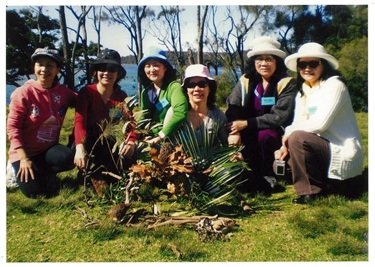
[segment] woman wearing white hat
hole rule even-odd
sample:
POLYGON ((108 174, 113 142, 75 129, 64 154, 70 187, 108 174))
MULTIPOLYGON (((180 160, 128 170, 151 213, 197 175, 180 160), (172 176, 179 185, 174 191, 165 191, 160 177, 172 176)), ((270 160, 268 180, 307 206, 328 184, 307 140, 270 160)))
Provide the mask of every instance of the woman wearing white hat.
POLYGON ((185 71, 185 77, 182 86, 185 94, 188 96, 189 106, 187 117, 188 122, 193 126, 196 134, 197 140, 200 144, 203 143, 204 136, 204 132, 206 132, 210 135, 209 140, 213 140, 213 145, 228 145, 228 134, 224 127, 227 121, 225 114, 217 107, 215 106, 215 102, 217 85, 215 80, 211 76, 207 67, 200 64, 195 64, 187 67, 185 71))
POLYGON ((295 80, 286 73, 287 69, 283 60, 287 54, 280 49, 280 43, 268 36, 264 36, 254 40, 253 45, 253 49, 248 52, 247 69, 227 99, 227 106, 226 115, 229 121, 227 127, 230 132, 229 141, 230 145, 238 145, 242 143, 245 147, 242 152, 252 171, 247 177, 249 182, 246 186, 245 191, 264 190, 269 191, 276 183, 275 175, 273 171, 274 151, 280 147, 283 133, 283 128, 290 124, 293 118, 294 100, 297 90, 295 84, 295 80))
POLYGON ((348 90, 344 83, 340 80, 338 71, 339 63, 333 56, 327 53, 323 46, 317 43, 311 42, 301 46, 297 53, 288 56, 285 60, 286 66, 291 70, 297 72, 297 84, 299 91, 296 97, 296 105, 293 123, 286 128, 282 147, 275 152, 275 159, 285 159, 289 157, 288 163, 291 168, 294 187, 298 196, 292 201, 297 204, 308 203, 319 195, 326 193, 332 180, 344 180, 362 174, 363 156, 361 138, 355 115, 348 90))

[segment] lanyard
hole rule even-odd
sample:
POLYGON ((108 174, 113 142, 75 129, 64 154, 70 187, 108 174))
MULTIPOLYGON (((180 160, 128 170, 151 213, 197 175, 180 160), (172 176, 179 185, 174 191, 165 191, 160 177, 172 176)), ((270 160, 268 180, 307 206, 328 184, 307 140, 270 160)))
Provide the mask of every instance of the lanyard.
POLYGON ((263 91, 263 87, 261 83, 259 83, 254 90, 254 93, 257 98, 261 99, 263 95, 262 95, 258 92, 258 88, 260 91, 263 91))

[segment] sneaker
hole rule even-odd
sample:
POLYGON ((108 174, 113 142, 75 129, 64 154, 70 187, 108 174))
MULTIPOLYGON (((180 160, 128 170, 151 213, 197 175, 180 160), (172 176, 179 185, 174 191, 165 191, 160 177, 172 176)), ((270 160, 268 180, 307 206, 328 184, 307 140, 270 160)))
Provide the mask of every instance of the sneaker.
POLYGON ((6 187, 9 189, 14 189, 18 187, 17 181, 14 169, 12 165, 8 159, 7 165, 6 182, 6 187))

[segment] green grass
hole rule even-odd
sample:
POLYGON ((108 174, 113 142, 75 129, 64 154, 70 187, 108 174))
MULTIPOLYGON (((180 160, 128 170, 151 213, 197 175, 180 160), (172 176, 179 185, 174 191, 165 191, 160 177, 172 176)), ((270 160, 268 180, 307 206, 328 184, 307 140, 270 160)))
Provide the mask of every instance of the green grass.
MULTIPOLYGON (((368 228, 368 193, 350 199, 340 195, 333 195, 320 199, 309 205, 294 205, 291 200, 296 196, 293 187, 287 183, 285 191, 268 196, 261 194, 244 196, 255 210, 255 214, 235 218, 237 224, 229 240, 204 243, 199 240, 198 236, 191 227, 179 227, 167 226, 150 230, 135 225, 129 226, 112 222, 107 214, 111 205, 96 205, 89 207, 84 201, 83 186, 75 184, 76 170, 60 174, 64 186, 59 196, 49 199, 29 199, 23 196, 19 190, 8 191, 6 195, 6 250, 6 262, 228 262, 248 262, 331 261, 369 261, 367 240, 368 228), (170 247, 177 247, 183 255, 176 254, 170 247)), ((364 142, 366 159, 364 169, 368 168, 367 151, 367 113, 359 113, 357 116, 364 142)), ((61 139, 66 141, 71 129, 62 132, 61 139)), ((72 124, 72 112, 65 121, 68 126, 72 124)))

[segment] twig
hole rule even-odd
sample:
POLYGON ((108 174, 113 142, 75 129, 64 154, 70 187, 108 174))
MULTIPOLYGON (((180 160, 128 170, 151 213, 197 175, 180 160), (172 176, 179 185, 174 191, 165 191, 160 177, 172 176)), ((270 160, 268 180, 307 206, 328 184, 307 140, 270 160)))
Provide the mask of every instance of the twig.
POLYGON ((178 258, 182 258, 183 254, 176 246, 172 244, 168 244, 168 245, 173 252, 175 253, 178 258))
POLYGON ((90 222, 88 222, 84 224, 84 227, 88 227, 93 225, 97 225, 98 223, 94 221, 90 222))
POLYGON ((75 211, 80 214, 82 217, 87 218, 88 218, 87 212, 83 209, 77 206, 74 207, 78 210, 75 211))
POLYGON ((185 220, 181 220, 169 219, 169 220, 158 223, 153 224, 148 226, 147 229, 152 229, 161 226, 169 224, 177 225, 181 225, 189 223, 196 223, 199 221, 195 219, 185 220))
POLYGON ((111 172, 103 171, 102 174, 107 175, 109 175, 119 180, 120 180, 123 178, 119 175, 117 175, 111 172))
POLYGON ((130 202, 130 194, 129 190, 131 186, 133 183, 134 178, 131 176, 130 176, 127 184, 125 188, 125 204, 129 204, 130 202))
POLYGON ((171 218, 175 220, 187 220, 191 219, 199 221, 200 219, 204 218, 213 219, 217 219, 219 218, 218 215, 213 215, 215 216, 195 216, 187 217, 189 216, 183 217, 176 217, 178 216, 174 217, 172 216, 171 218))

